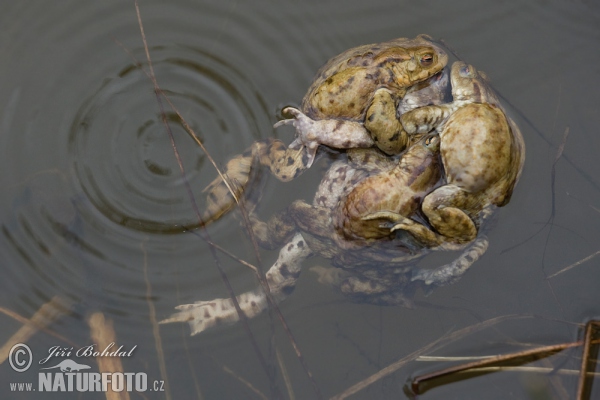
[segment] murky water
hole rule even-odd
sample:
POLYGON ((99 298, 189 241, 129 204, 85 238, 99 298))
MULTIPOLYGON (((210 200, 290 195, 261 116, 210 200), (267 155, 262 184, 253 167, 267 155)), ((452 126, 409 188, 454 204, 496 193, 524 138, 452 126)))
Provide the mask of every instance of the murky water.
MULTIPOLYGON (((501 210, 487 253, 459 283, 420 297, 416 309, 353 304, 305 272, 293 296, 280 306, 324 398, 336 394, 447 333, 490 318, 514 314, 535 317, 506 321, 436 352, 448 356, 484 355, 523 349, 515 342, 544 345, 575 340, 579 323, 600 315, 599 256, 549 280, 545 277, 600 250, 600 180, 598 172, 600 81, 600 8, 588 1, 501 2, 493 1, 353 2, 191 1, 141 1, 142 16, 157 80, 220 164, 258 139, 275 136, 292 141, 288 131, 271 129, 280 106, 300 102, 317 69, 330 57, 352 46, 425 33, 444 40, 459 56, 486 72, 508 102, 525 138, 528 153, 524 173, 510 205, 501 210), (557 150, 567 128, 569 132, 562 157, 554 164, 557 150), (555 167, 554 198, 551 182, 555 167)), ((188 230, 197 222, 150 81, 136 63, 146 63, 133 1, 5 2, 0 8, 0 119, 0 268, 0 307, 28 317, 56 294, 75 302, 74 312, 48 327, 80 346, 91 344, 86 317, 97 310, 113 321, 119 344, 138 348, 132 357, 122 359, 127 372, 147 372, 150 379, 162 379, 152 318, 166 318, 177 304, 228 296, 206 243, 188 230)), ((236 375, 270 398, 286 390, 279 367, 274 390, 241 324, 191 337, 186 325, 166 325, 159 328, 171 398, 258 398, 236 375)), ((535 398, 575 394, 576 376, 550 381, 535 374, 510 372, 483 376, 432 390, 422 398, 535 398)), ((270 344, 272 332, 296 398, 317 397, 278 322, 264 315, 249 324, 268 363, 277 363, 270 344)), ((213 167, 178 123, 170 123, 195 198, 202 200, 201 190, 215 175, 213 167)), ((265 216, 299 198, 310 199, 322 171, 316 167, 291 184, 267 180, 261 207, 265 216)), ((360 392, 353 398, 398 398, 409 375, 446 366, 413 362, 360 392)), ((212 239, 240 257, 255 263, 252 246, 231 214, 208 229, 212 239)), ((218 257, 236 292, 255 287, 253 273, 223 255, 218 257)), ((2 398, 11 398, 9 382, 37 381, 38 365, 19 375, 4 362, 0 381, 2 398)), ((54 345, 71 345, 41 331, 28 341, 37 362, 54 345)), ((0 339, 3 344, 21 325, 2 313, 0 339)), ((571 352, 565 366, 578 369, 578 352, 571 352)), ((37 393, 17 398, 79 398, 37 393)), ((263 252, 263 265, 272 264, 277 252, 263 252)), ((147 393, 145 398, 167 398, 164 393, 147 393)), ((435 255, 424 262, 433 265, 442 261, 435 255)), ((178 120, 165 104, 169 121, 178 120)), ((309 265, 326 263, 316 258, 309 265)))

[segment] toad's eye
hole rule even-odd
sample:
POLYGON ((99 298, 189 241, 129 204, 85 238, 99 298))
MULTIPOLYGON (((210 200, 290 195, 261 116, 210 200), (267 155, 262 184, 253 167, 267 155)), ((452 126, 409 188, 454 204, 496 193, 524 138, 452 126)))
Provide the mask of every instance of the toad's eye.
POLYGON ((471 71, 468 65, 461 67, 460 72, 461 76, 465 77, 469 77, 471 73, 471 71))
POLYGON ((423 55, 420 60, 420 62, 421 66, 426 67, 428 67, 432 65, 434 61, 434 58, 432 54, 428 53, 428 54, 423 55))

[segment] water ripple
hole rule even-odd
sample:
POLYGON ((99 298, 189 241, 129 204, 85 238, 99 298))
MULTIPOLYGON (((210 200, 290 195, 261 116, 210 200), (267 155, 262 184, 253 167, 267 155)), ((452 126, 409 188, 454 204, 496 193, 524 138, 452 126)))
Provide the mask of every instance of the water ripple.
MULTIPOLYGON (((126 67, 115 77, 106 81, 102 88, 85 101, 72 124, 69 137, 69 152, 76 175, 83 191, 101 213, 115 223, 146 232, 181 232, 196 226, 196 218, 192 212, 180 170, 154 97, 149 90, 149 79, 139 68, 126 67)), ((252 86, 239 72, 216 57, 200 50, 187 47, 152 49, 155 73, 159 77, 167 77, 161 87, 181 112, 207 148, 219 154, 228 152, 236 148, 241 151, 239 143, 248 144, 257 139, 256 134, 270 123, 262 100, 252 86)), ((216 174, 200 150, 188 136, 175 113, 167 109, 166 116, 174 135, 189 182, 197 198, 201 198, 201 190, 216 174)))

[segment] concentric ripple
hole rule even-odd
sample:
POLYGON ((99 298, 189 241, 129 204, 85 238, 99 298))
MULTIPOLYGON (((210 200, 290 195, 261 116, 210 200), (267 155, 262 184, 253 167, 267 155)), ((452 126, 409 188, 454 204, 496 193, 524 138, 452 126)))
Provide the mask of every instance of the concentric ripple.
MULTIPOLYGON (((109 80, 83 104, 72 126, 69 139, 70 153, 77 176, 83 190, 97 209, 115 223, 146 232, 179 232, 198 225, 198 221, 190 204, 191 199, 185 188, 185 179, 190 183, 195 199, 202 199, 201 190, 217 175, 206 156, 185 130, 178 115, 163 98, 161 103, 185 172, 185 178, 182 174, 157 99, 153 93, 151 81, 141 68, 131 65, 109 80)), ((235 69, 217 58, 197 49, 176 47, 169 49, 151 49, 154 59, 154 70, 162 89, 205 145, 208 150, 220 154, 232 154, 240 152, 260 135, 261 130, 271 129, 268 113, 256 91, 235 69)))

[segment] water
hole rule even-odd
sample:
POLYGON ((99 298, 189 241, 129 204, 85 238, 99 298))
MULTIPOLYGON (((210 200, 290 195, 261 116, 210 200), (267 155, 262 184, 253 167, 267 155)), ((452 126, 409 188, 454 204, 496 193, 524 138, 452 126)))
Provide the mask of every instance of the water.
MULTIPOLYGON (((220 164, 255 140, 272 136, 291 141, 289 130, 274 131, 271 126, 281 105, 299 103, 318 68, 330 57, 354 46, 425 33, 444 40, 464 59, 484 71, 511 106, 510 111, 523 131, 527 147, 525 170, 510 204, 500 211, 487 253, 458 284, 439 289, 413 309, 352 304, 305 272, 293 296, 280 306, 324 397, 333 396, 450 331, 491 318, 512 314, 536 316, 506 321, 438 351, 437 355, 483 355, 520 350, 516 342, 543 345, 575 340, 579 324, 599 315, 598 256, 546 282, 545 277, 600 250, 600 183, 597 160, 600 93, 599 7, 587 1, 487 2, 459 1, 391 2, 288 2, 144 1, 140 6, 157 80, 220 164), (553 163, 566 129, 570 130, 561 159, 553 163), (554 198, 551 184, 554 166, 554 198)), ((1 307, 28 317, 58 293, 75 303, 74 312, 49 327, 80 346, 91 344, 86 317, 97 310, 113 321, 119 344, 138 347, 133 357, 123 359, 125 371, 146 372, 151 380, 161 378, 149 303, 155 307, 157 320, 168 316, 177 304, 228 296, 207 245, 187 230, 195 225, 195 217, 164 127, 152 85, 134 60, 147 64, 132 1, 81 2, 64 0, 52 2, 8 2, 1 6, 0 113, 0 222, 1 307)), ((189 339, 185 324, 159 327, 171 398, 250 398, 257 395, 229 373, 229 369, 270 398, 274 392, 242 325, 219 329, 189 339)), ((506 373, 483 376, 432 390, 422 398, 533 398, 535 392, 560 398, 560 387, 529 373, 506 373)), ((291 184, 267 180, 260 210, 266 216, 299 198, 310 199, 322 171, 315 168, 291 184)), ((170 124, 195 198, 202 199, 201 190, 215 175, 211 165, 178 123, 170 124)), ((412 363, 358 393, 354 398, 398 398, 409 375, 442 368, 445 364, 412 363)), ((255 262, 252 247, 232 214, 210 227, 211 238, 244 259, 255 262)), ((316 396, 277 320, 274 337, 297 399, 316 396)), ((252 273, 223 255, 218 258, 237 292, 257 285, 252 273)), ((277 359, 270 350, 271 324, 267 314, 249 323, 261 350, 270 363, 277 359)), ((41 331, 28 341, 37 361, 54 345, 70 346, 41 331)), ((8 382, 37 380, 36 365, 28 373, 16 374, 5 362, 0 392, 9 399, 8 382)), ((21 325, 3 314, 0 341, 5 342, 21 325)), ((561 377, 562 390, 573 397, 577 378, 561 377)), ((277 252, 263 252, 263 265, 272 264, 277 252)), ((166 394, 148 393, 147 398, 166 398, 166 394)), ((439 254, 424 261, 439 264, 439 254)), ((577 359, 565 366, 578 369, 577 359)), ((30 398, 53 398, 33 393, 30 398)), ((316 258, 309 265, 326 263, 316 258)), ((278 377, 279 390, 287 391, 278 377)))

